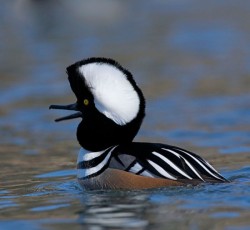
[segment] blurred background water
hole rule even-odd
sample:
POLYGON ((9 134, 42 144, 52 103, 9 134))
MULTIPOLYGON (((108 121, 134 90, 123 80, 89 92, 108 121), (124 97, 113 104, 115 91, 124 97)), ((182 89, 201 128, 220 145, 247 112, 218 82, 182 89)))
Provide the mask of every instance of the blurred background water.
POLYGON ((137 0, 118 1, 110 0, 75 1, 59 0, 20 0, 12 1, 2 0, 0 10, 0 165, 0 229, 111 229, 250 229, 250 223, 250 140, 250 26, 250 1, 215 0, 206 1, 190 0, 147 1, 137 0), (189 149, 200 154, 208 160, 226 177, 233 182, 229 184, 205 185, 194 187, 166 188, 141 191, 82 191, 75 179, 75 164, 79 146, 75 137, 75 132, 79 119, 58 124, 52 121, 65 112, 47 110, 50 104, 65 104, 74 102, 75 98, 68 84, 65 68, 78 60, 93 56, 101 56, 113 58, 131 71, 147 98, 147 116, 136 140, 167 143, 189 149))

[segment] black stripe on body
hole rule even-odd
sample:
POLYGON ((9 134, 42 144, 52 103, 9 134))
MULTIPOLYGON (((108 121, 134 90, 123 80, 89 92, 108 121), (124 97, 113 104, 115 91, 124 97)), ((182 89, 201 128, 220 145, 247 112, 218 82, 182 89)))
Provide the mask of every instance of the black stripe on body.
POLYGON ((138 162, 135 160, 131 162, 129 166, 125 169, 124 170, 124 171, 128 171, 126 172, 130 171, 130 169, 138 162))
POLYGON ((105 158, 109 153, 112 150, 110 157, 100 170, 84 178, 79 179, 84 179, 91 178, 99 175, 109 167, 112 159, 116 160, 119 163, 114 165, 114 168, 132 173, 140 176, 145 170, 152 175, 152 177, 158 178, 188 180, 210 181, 213 182, 226 182, 228 181, 224 178, 203 159, 199 156, 191 152, 178 147, 161 144, 143 143, 132 142, 128 144, 109 148, 102 154, 100 156, 88 161, 82 161, 77 164, 77 168, 87 170, 98 166, 105 158), (138 163, 140 167, 137 172, 131 172, 131 169, 138 163), (131 156, 136 158, 130 161, 131 158, 123 157, 118 156, 131 156), (157 169, 159 165, 159 172, 157 169))
MULTIPOLYGON (((189 179, 183 175, 162 159, 157 156, 156 156, 153 154, 151 154, 149 158, 149 160, 153 161, 155 163, 161 167, 168 173, 174 177, 174 176, 178 178, 185 179, 189 179)), ((180 166, 180 159, 178 163, 179 164, 177 164, 172 161, 172 163, 176 165, 179 169, 183 171, 187 174, 180 166)), ((161 155, 169 160, 170 160, 166 155, 165 153, 165 155, 161 153, 157 152, 158 154, 162 154, 161 155)), ((192 177, 189 175, 188 175, 188 176, 192 177)))
POLYGON ((85 177, 78 178, 78 179, 83 180, 89 179, 100 175, 102 173, 107 169, 111 160, 111 158, 106 162, 108 163, 104 165, 100 170, 95 173, 89 175, 85 177))
MULTIPOLYGON (((209 177, 211 177, 217 180, 220 180, 225 181, 225 179, 209 165, 206 162, 206 161, 199 156, 198 155, 186 150, 182 149, 178 147, 172 146, 167 146, 169 150, 173 151, 179 155, 183 158, 183 160, 182 165, 183 163, 185 168, 184 168, 187 173, 187 170, 189 174, 192 175, 192 178, 200 179, 187 164, 185 161, 185 160, 189 162, 201 177, 203 176, 200 174, 203 174, 209 177), (198 160, 200 163, 200 164, 197 162, 198 160), (191 158, 194 157, 195 159, 191 158)), ((174 155, 171 152, 166 150, 168 153, 174 155)), ((166 149, 165 147, 164 150, 166 149)))
POLYGON ((122 161, 119 157, 118 155, 114 155, 114 159, 119 163, 120 163, 121 166, 125 167, 124 163, 122 161))
POLYGON ((113 146, 109 148, 103 153, 99 156, 91 160, 87 161, 82 161, 77 164, 77 169, 80 169, 88 171, 89 170, 96 167, 101 163, 103 162, 107 155, 111 152, 110 156, 106 163, 104 164, 103 164, 102 168, 98 171, 87 176, 78 178, 79 179, 83 180, 92 178, 97 176, 104 172, 109 166, 110 162, 112 158, 113 152, 115 151, 116 147, 113 146), (96 162, 97 162, 99 163, 96 164, 96 162), (94 162, 95 164, 93 165, 94 162), (113 151, 112 149, 113 147, 113 151), (97 158, 99 159, 96 159, 97 158))
POLYGON ((145 170, 145 168, 143 168, 137 172, 136 175, 141 175, 145 170))
POLYGON ((199 156, 189 151, 173 146, 161 144, 133 142, 124 146, 119 146, 118 154, 125 154, 130 155, 136 157, 136 161, 140 164, 142 168, 155 175, 155 177, 166 178, 160 173, 146 160, 150 160, 162 168, 165 172, 178 179, 196 179, 201 181, 205 181, 205 178, 210 178, 215 181, 222 181, 226 182, 227 180, 223 177, 215 170, 203 159, 199 156), (159 154, 168 159, 171 163, 175 165, 176 169, 158 156, 154 155, 153 152, 159 154))
POLYGON ((164 176, 150 164, 147 160, 147 159, 143 160, 140 160, 139 162, 143 168, 148 169, 146 170, 153 174, 157 177, 162 178, 167 178, 164 176))
POLYGON ((113 147, 110 147, 99 156, 94 158, 94 159, 87 161, 82 161, 77 164, 77 169, 87 169, 92 168, 96 166, 102 162, 108 154, 113 147))

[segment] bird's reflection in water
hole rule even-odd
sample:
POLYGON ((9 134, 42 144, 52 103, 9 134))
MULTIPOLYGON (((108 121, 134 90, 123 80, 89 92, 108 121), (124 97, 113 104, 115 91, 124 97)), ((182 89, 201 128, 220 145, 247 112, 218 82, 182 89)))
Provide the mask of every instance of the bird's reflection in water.
POLYGON ((146 211, 149 207, 149 202, 147 202, 149 198, 149 194, 144 192, 138 193, 138 191, 97 191, 92 191, 90 192, 86 192, 82 198, 83 208, 79 213, 79 221, 84 225, 92 226, 119 228, 142 228, 148 226, 149 222, 145 217, 146 211))

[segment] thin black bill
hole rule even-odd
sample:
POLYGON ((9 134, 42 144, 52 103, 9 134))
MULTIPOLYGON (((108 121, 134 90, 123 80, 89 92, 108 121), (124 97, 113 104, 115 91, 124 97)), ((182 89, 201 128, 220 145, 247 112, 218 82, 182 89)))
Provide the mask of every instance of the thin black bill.
POLYGON ((49 109, 53 109, 66 110, 73 110, 78 111, 75 113, 70 115, 55 119, 56 123, 57 122, 65 120, 73 119, 77 118, 82 117, 82 112, 79 111, 78 110, 77 105, 77 103, 73 104, 67 105, 50 105, 49 109))

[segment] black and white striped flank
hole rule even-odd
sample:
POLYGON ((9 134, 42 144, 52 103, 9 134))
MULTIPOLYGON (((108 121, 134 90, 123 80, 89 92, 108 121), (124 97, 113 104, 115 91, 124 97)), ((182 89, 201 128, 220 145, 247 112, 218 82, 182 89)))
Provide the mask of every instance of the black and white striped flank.
POLYGON ((161 144, 145 143, 140 143, 134 142, 123 146, 119 146, 111 147, 102 152, 85 154, 83 160, 77 163, 78 170, 82 170, 83 173, 78 174, 82 180, 83 179, 94 177, 101 174, 107 167, 126 171, 138 175, 155 178, 162 178, 174 180, 194 180, 204 182, 208 181, 211 182, 226 182, 227 180, 223 177, 206 161, 199 156, 193 153, 178 147, 161 144))

